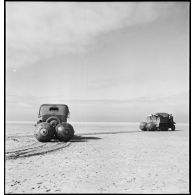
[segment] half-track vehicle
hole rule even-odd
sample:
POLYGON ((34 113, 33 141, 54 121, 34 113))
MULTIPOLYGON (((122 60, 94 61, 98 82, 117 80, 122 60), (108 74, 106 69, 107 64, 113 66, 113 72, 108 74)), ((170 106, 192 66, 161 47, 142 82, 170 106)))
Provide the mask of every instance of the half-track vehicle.
POLYGON ((168 131, 170 128, 173 132, 175 129, 175 125, 176 123, 174 122, 172 114, 168 114, 168 113, 161 112, 161 113, 152 114, 148 115, 145 122, 141 122, 139 128, 143 131, 157 131, 155 130, 162 131, 168 131))
POLYGON ((41 142, 45 142, 49 141, 54 138, 63 141, 67 142, 68 141, 74 136, 74 130, 71 124, 67 123, 67 119, 70 113, 69 114, 69 109, 67 105, 63 104, 42 104, 39 109, 38 118, 38 120, 35 125, 36 127, 34 134, 36 139, 41 142))

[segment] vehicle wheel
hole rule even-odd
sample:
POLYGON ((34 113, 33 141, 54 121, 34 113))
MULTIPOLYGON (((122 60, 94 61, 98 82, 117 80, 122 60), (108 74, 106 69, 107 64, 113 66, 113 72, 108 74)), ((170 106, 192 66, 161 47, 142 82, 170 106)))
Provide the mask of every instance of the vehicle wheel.
POLYGON ((150 122, 146 124, 146 127, 147 131, 153 131, 157 130, 156 124, 152 122, 150 122))
POLYGON ((45 122, 41 122, 43 123, 39 123, 36 127, 34 134, 36 139, 41 142, 46 142, 51 140, 54 136, 55 131, 51 126, 51 125, 45 122))
POLYGON ((55 123, 55 126, 60 123, 60 119, 59 118, 55 116, 53 116, 49 117, 46 121, 46 122, 51 124, 53 126, 55 123))
POLYGON ((148 130, 146 128, 147 123, 145 122, 141 122, 139 126, 140 130, 144 131, 148 130))
POLYGON ((171 128, 172 131, 175 131, 175 125, 173 124, 171 128))
POLYGON ((160 124, 159 127, 160 131, 168 131, 168 125, 166 124, 160 124))
POLYGON ((73 125, 71 125, 68 123, 60 123, 62 124, 58 124, 55 129, 55 133, 58 140, 59 139, 60 141, 64 141, 66 142, 70 140, 74 135, 74 130, 72 126, 73 125))

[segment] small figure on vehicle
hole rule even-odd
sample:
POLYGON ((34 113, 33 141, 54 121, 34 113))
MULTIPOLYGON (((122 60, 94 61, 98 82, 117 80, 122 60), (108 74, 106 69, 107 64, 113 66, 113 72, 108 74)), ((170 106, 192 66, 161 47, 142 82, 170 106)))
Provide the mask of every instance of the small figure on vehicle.
POLYGON ((67 124, 67 119, 69 115, 69 109, 67 105, 61 104, 44 104, 40 106, 38 117, 39 119, 35 125, 36 127, 35 132, 34 134, 37 140, 43 142, 49 141, 53 138, 56 138, 61 141, 69 141, 74 135, 74 130, 72 126, 68 123, 67 124))
POLYGON ((176 123, 174 122, 172 114, 164 113, 157 113, 153 115, 153 114, 148 115, 146 119, 147 122, 142 122, 141 121, 140 126, 139 126, 142 131, 157 131, 155 130, 164 131, 168 131, 168 130, 170 127, 173 132, 175 129, 175 125, 176 123))

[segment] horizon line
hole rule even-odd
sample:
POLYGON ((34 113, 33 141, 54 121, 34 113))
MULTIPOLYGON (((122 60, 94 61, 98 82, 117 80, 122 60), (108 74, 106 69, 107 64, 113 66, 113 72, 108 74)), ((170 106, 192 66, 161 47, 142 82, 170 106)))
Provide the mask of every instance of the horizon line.
MULTIPOLYGON (((104 124, 112 124, 110 123, 114 124, 112 123, 119 124, 138 124, 142 121, 136 122, 132 122, 122 121, 124 122, 120 121, 98 121, 100 122, 96 121, 68 121, 69 123, 78 124, 86 124, 84 123, 93 124, 99 124, 97 123, 104 124)), ((6 121, 7 124, 20 124, 24 123, 25 124, 29 124, 36 123, 36 121, 6 121)), ((175 124, 184 125, 189 125, 189 122, 179 122, 175 124)))

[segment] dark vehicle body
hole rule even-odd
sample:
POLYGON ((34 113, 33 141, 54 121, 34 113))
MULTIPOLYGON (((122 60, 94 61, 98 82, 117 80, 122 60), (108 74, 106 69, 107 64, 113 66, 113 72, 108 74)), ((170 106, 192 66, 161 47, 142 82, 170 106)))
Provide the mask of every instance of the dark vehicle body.
POLYGON ((53 138, 56 138, 61 141, 68 141, 72 138, 74 134, 74 130, 72 126, 68 123, 67 124, 67 119, 69 116, 69 109, 67 105, 63 104, 42 104, 39 109, 38 117, 38 121, 35 125, 36 127, 35 132, 35 136, 37 140, 42 142, 49 141, 53 138))
POLYGON ((45 122, 51 117, 55 117, 59 119, 61 123, 62 122, 67 122, 67 119, 70 113, 69 110, 68 106, 64 104, 42 104, 40 107, 38 117, 40 122, 45 122))
POLYGON ((173 119, 173 116, 170 114, 162 112, 160 112, 158 113, 152 114, 148 116, 147 117, 146 122, 141 122, 140 125, 140 129, 144 131, 153 131, 157 130, 164 131, 168 131, 169 129, 169 128, 174 131, 175 129, 175 124, 176 124, 173 119))

